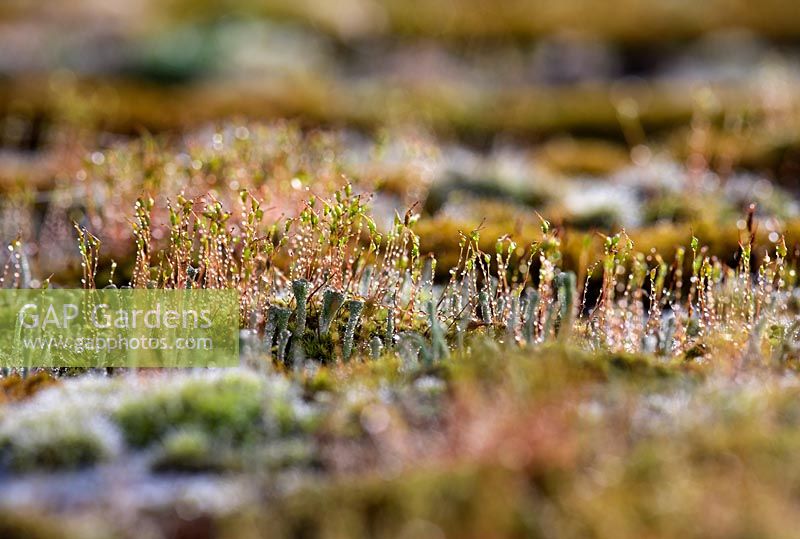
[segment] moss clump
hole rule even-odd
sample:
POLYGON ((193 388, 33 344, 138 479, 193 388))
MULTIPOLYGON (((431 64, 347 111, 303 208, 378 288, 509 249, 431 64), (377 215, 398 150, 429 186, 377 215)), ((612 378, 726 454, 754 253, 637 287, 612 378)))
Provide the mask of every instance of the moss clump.
POLYGON ((222 452, 214 449, 212 441, 208 434, 204 431, 193 427, 174 431, 167 434, 153 462, 153 469, 157 471, 174 471, 193 472, 218 470, 224 468, 222 452))
POLYGON ((121 406, 114 414, 114 419, 123 431, 126 441, 136 447, 146 446, 162 438, 171 429, 185 427, 197 428, 219 438, 241 441, 255 436, 261 427, 262 384, 258 378, 237 373, 215 379, 204 378, 192 379, 177 389, 167 388, 159 390, 156 394, 135 398, 121 406))
POLYGON ((335 383, 328 368, 323 367, 304 377, 302 381, 304 391, 307 395, 312 396, 320 392, 333 392, 336 388, 335 383))
POLYGON ((38 414, 31 410, 25 410, 16 414, 10 414, 5 418, 0 436, 0 458, 5 466, 15 471, 22 472, 45 470, 71 470, 90 466, 108 458, 118 452, 119 444, 117 433, 112 426, 101 418, 84 419, 63 413, 49 414, 38 414))
POLYGON ((313 407, 299 400, 288 399, 283 396, 276 396, 269 399, 265 415, 271 432, 279 436, 297 436, 312 433, 319 424, 319 416, 313 407))
POLYGON ((621 353, 618 353, 599 358, 607 367, 607 372, 612 375, 616 375, 621 374, 627 376, 651 378, 667 378, 676 376, 679 372, 675 369, 671 369, 665 365, 657 364, 650 358, 642 355, 621 353))
POLYGON ((314 360, 324 364, 331 364, 336 360, 335 351, 334 335, 327 333, 319 335, 313 330, 307 329, 301 341, 302 347, 306 358, 314 360))

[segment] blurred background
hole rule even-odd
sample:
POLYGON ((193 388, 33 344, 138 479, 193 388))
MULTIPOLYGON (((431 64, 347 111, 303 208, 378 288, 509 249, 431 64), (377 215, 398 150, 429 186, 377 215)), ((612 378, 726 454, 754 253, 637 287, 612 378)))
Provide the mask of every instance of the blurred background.
MULTIPOLYGON (((386 194, 375 201, 378 212, 420 201, 425 211, 456 227, 474 226, 475 214, 524 229, 526 219, 506 207, 541 210, 569 229, 590 230, 594 227, 658 228, 668 245, 687 235, 688 224, 713 233, 721 218, 732 224, 752 200, 769 220, 765 233, 791 231, 798 211, 793 197, 800 168, 800 11, 795 0, 612 0, 508 0, 503 2, 395 0, 231 0, 220 2, 177 0, 76 0, 66 3, 6 0, 0 6, 0 188, 2 192, 3 240, 59 238, 69 219, 45 227, 54 199, 70 220, 87 220, 111 232, 114 216, 92 219, 91 204, 124 213, 150 177, 172 176, 172 192, 188 184, 204 187, 242 171, 213 168, 214 154, 225 162, 229 140, 246 140, 263 153, 245 157, 266 179, 236 182, 234 187, 256 187, 281 174, 308 185, 337 173, 371 180, 365 187, 386 194), (321 160, 276 166, 275 133, 298 142, 297 152, 319 152, 321 160), (148 163, 143 139, 171 157, 148 163), (257 135, 257 127, 277 120, 290 120, 257 135), (132 195, 115 207, 114 200, 126 193, 132 195), (320 170, 326 159, 338 165, 320 170)), ((53 244, 48 261, 33 260, 44 269, 56 271, 63 265, 53 244)), ((735 248, 735 234, 724 245, 735 248)))

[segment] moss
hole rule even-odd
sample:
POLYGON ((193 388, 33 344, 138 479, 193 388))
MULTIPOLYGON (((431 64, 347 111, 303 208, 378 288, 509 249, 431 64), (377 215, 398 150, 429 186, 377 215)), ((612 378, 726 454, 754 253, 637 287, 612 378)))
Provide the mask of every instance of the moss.
POLYGON ((610 372, 614 374, 622 374, 626 376, 663 378, 672 377, 678 374, 677 369, 671 369, 664 365, 656 363, 652 358, 640 355, 618 353, 620 354, 611 354, 606 357, 601 357, 601 361, 607 364, 610 372))
POLYGON ((309 329, 305 333, 302 340, 303 349, 307 358, 317 361, 325 365, 330 364, 336 360, 335 351, 334 333, 329 332, 317 335, 317 332, 309 329))
POLYGON ((569 216, 564 221, 565 225, 578 230, 592 230, 596 229, 607 230, 612 230, 619 227, 620 219, 618 212, 613 208, 599 208, 592 211, 569 216))
POLYGON ((225 469, 224 454, 222 448, 215 448, 208 433, 199 429, 191 427, 172 431, 166 435, 154 459, 152 467, 157 471, 180 471, 184 472, 215 471, 225 469))
POLYGON ((566 175, 574 175, 587 174, 597 176, 610 174, 630 163, 629 153, 623 146, 607 141, 599 139, 579 139, 558 137, 544 143, 537 154, 545 166, 566 175))
POLYGON ((687 350, 684 354, 684 360, 688 362, 698 358, 704 357, 708 352, 707 347, 702 343, 698 343, 687 350))
POLYGON ((315 371, 309 376, 304 376, 302 381, 306 394, 313 395, 320 392, 333 392, 336 388, 335 382, 332 377, 330 371, 324 367, 315 371))
POLYGON ((526 486, 522 478, 508 470, 464 466, 454 470, 419 472, 388 480, 344 480, 322 488, 303 489, 261 512, 252 515, 250 535, 237 528, 235 520, 227 522, 226 533, 244 537, 255 537, 268 531, 271 537, 287 537, 324 532, 326 537, 398 537, 408 535, 416 537, 438 536, 465 537, 505 537, 532 531, 522 517, 526 486))
POLYGON ((546 200, 545 195, 529 187, 523 188, 505 186, 502 181, 494 179, 473 179, 454 174, 450 177, 439 180, 430 187, 423 208, 426 213, 434 215, 451 199, 461 196, 466 196, 483 200, 491 200, 507 202, 518 202, 531 207, 540 207, 546 200))
POLYGON ((658 222, 667 221, 674 223, 687 223, 693 221, 697 216, 709 211, 708 205, 704 208, 696 197, 684 197, 676 195, 671 195, 667 196, 658 196, 645 202, 642 209, 644 223, 650 225, 658 222))
POLYGON ((267 444, 260 449, 256 457, 259 464, 265 466, 268 470, 275 471, 301 467, 305 468, 310 467, 318 466, 319 463, 314 446, 304 439, 289 439, 267 444))
POLYGON ((285 399, 273 399, 268 405, 267 416, 271 426, 276 427, 278 434, 282 436, 291 436, 312 433, 319 424, 320 417, 310 408, 304 408, 302 404, 285 399))
POLYGON ((262 385, 257 378, 232 374, 216 379, 201 379, 191 380, 182 387, 172 390, 168 388, 159 390, 156 394, 133 399, 120 407, 114 414, 114 419, 122 430, 128 443, 136 447, 146 446, 163 437, 171 428, 194 427, 200 429, 217 438, 239 441, 256 436, 261 428, 262 385))
POLYGON ((0 434, 0 457, 5 466, 19 472, 29 472, 41 470, 72 470, 87 467, 109 458, 118 452, 117 434, 111 425, 98 418, 80 418, 58 413, 46 415, 33 412, 24 412, 4 420, 0 434))

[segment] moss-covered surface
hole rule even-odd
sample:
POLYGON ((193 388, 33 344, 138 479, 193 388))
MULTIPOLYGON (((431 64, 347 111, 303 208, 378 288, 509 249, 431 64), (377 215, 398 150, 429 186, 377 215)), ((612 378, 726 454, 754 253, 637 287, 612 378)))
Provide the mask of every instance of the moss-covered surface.
MULTIPOLYGON (((588 353, 557 345, 515 351, 475 340, 471 352, 454 356, 431 371, 422 367, 409 371, 389 356, 377 361, 358 361, 264 382, 247 373, 187 380, 168 374, 157 390, 129 382, 113 382, 126 397, 106 410, 87 408, 73 412, 83 417, 120 417, 132 414, 128 399, 163 403, 164 394, 173 393, 176 404, 197 390, 223 410, 227 388, 244 394, 254 385, 259 387, 258 409, 269 418, 280 394, 289 388, 301 389, 302 401, 281 400, 286 406, 303 407, 302 400, 315 403, 323 419, 290 434, 285 425, 275 431, 261 423, 261 436, 238 446, 211 420, 176 421, 151 449, 152 473, 243 475, 260 493, 256 500, 244 501, 221 513, 205 512, 204 531, 216 537, 395 537, 410 534, 416 537, 583 537, 614 538, 731 537, 746 532, 759 537, 788 537, 797 513, 792 500, 800 475, 795 462, 800 440, 795 433, 800 414, 795 371, 751 364, 743 371, 736 358, 708 354, 705 361, 666 360, 647 355, 588 353), (290 485, 274 481, 288 469, 302 472, 290 485)), ((45 523, 95 518, 94 530, 135 538, 136 532, 87 505, 69 516, 44 500, 36 509, 49 517, 38 524, 3 513, 8 536, 57 536, 45 523)), ((136 517, 154 529, 171 530, 181 521, 166 498, 158 511, 147 510, 136 517)), ((14 468, 16 474, 65 464, 63 440, 58 440, 60 452, 41 453, 33 468, 14 468)), ((139 452, 134 446, 106 462, 115 467, 139 452)), ((48 406, 36 398, 20 406, 29 412, 48 406)), ((14 429, 11 440, 23 440, 27 433, 14 429)), ((149 411, 150 415, 164 414, 163 406, 149 411)), ((30 423, 27 434, 44 425, 30 423)), ((21 412, 7 406, 3 415, 21 412)))

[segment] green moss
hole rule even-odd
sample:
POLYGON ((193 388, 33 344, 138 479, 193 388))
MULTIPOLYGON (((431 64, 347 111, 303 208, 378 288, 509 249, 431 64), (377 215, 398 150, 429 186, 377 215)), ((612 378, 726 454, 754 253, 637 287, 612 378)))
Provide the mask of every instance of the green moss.
POLYGON ((10 417, 5 420, 0 435, 0 458, 7 467, 19 472, 28 472, 40 470, 72 470, 87 467, 109 458, 117 452, 118 448, 117 434, 112 427, 101 419, 93 418, 72 417, 66 414, 44 415, 38 416, 34 413, 26 412, 23 417, 10 417))
POLYGON ((317 334, 317 332, 309 329, 305 333, 302 340, 303 349, 307 358, 314 360, 326 365, 334 362, 336 358, 335 353, 335 346, 334 339, 335 333, 327 332, 323 334, 317 334))
POLYGON ((219 470, 225 467, 223 463, 223 450, 214 447, 211 439, 207 432, 196 428, 190 427, 171 432, 166 435, 162 444, 158 451, 153 463, 153 469, 159 471, 179 471, 190 472, 219 470))
POLYGON ((607 372, 614 374, 620 374, 625 376, 638 377, 647 377, 664 378, 673 377, 679 374, 678 370, 656 362, 656 359, 648 356, 633 354, 618 353, 598 357, 599 361, 607 365, 607 372))
POLYGON ((313 395, 319 392, 333 392, 336 388, 335 383, 328 369, 323 367, 317 370, 309 376, 305 376, 302 381, 304 389, 308 394, 313 395))
POLYGON ((163 437, 171 428, 194 427, 202 430, 215 437, 239 441, 256 436, 262 428, 261 408, 262 402, 262 385, 257 378, 232 374, 216 379, 195 379, 176 389, 165 388, 152 395, 135 398, 121 406, 114 414, 114 419, 122 430, 128 443, 136 447, 146 446, 163 437))
POLYGON ((309 434, 313 432, 319 424, 320 417, 313 409, 304 407, 306 405, 281 398, 274 398, 268 401, 266 415, 271 426, 276 429, 277 433, 282 436, 289 436, 305 434, 309 434))

